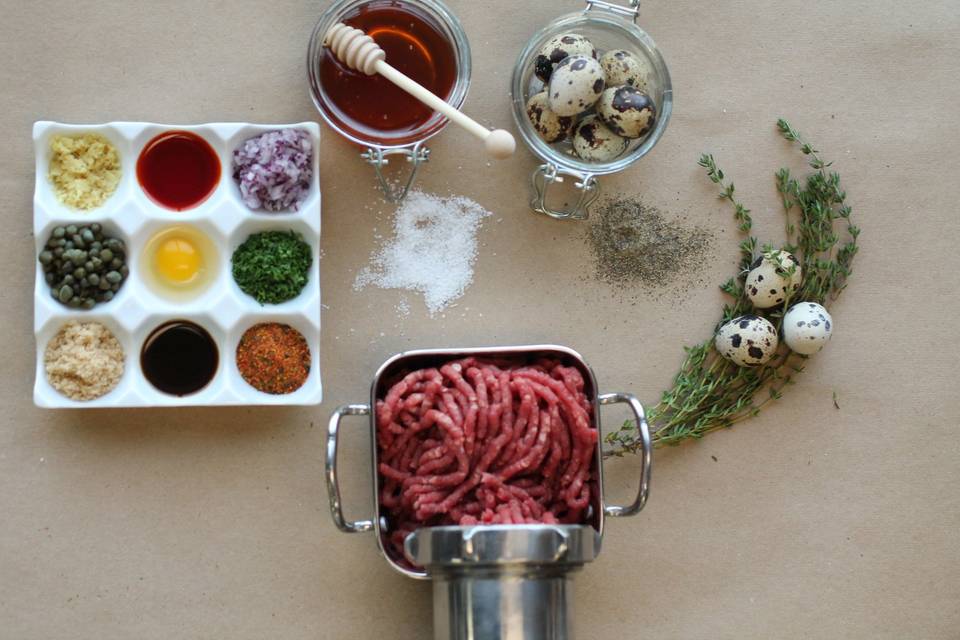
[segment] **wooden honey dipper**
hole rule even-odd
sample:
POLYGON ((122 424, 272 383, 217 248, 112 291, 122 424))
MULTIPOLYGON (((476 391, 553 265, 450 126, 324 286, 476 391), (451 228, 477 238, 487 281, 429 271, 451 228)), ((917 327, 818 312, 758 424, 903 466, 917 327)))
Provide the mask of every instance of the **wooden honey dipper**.
POLYGON ((420 101, 462 127, 484 142, 486 150, 493 158, 502 159, 509 157, 514 153, 516 146, 514 138, 508 131, 502 129, 490 130, 455 108, 415 81, 391 66, 385 61, 386 53, 372 38, 361 30, 337 22, 325 34, 324 43, 339 60, 354 70, 370 75, 379 74, 420 101))

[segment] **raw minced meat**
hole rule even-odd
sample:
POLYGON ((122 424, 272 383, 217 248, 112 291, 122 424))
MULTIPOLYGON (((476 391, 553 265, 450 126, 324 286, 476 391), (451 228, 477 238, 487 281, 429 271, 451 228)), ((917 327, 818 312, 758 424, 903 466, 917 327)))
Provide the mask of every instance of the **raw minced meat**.
POLYGON ((423 526, 582 522, 588 512, 598 434, 591 416, 592 406, 584 391, 584 378, 578 370, 548 359, 530 366, 512 367, 467 357, 438 367, 414 371, 392 386, 376 408, 381 504, 390 515, 390 545, 401 555, 405 536, 423 526))
POLYGON ((244 141, 233 153, 233 176, 237 183, 244 203, 253 210, 261 209, 273 212, 298 209, 309 193, 313 172, 313 147, 309 134, 301 129, 289 128, 265 133, 244 141))

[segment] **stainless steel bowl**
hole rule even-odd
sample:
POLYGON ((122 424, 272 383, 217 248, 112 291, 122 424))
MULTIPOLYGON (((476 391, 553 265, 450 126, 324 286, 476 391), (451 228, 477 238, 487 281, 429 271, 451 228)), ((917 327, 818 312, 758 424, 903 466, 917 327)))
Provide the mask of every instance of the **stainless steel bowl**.
POLYGON ((329 421, 326 460, 326 479, 332 518, 339 529, 349 533, 374 531, 380 551, 394 569, 407 576, 423 579, 428 577, 427 572, 407 559, 394 553, 386 542, 388 520, 386 511, 380 503, 380 484, 378 456, 376 443, 377 431, 373 408, 378 400, 383 398, 391 386, 409 372, 467 357, 514 361, 519 364, 531 363, 544 358, 557 360, 580 371, 585 381, 585 393, 591 400, 594 424, 601 433, 600 405, 626 403, 634 413, 642 437, 644 450, 640 458, 640 487, 635 500, 628 506, 606 505, 603 490, 602 437, 599 439, 593 461, 595 484, 589 525, 602 537, 605 517, 633 516, 642 509, 648 497, 651 466, 651 444, 643 407, 633 395, 625 393, 599 393, 595 376, 585 360, 575 351, 566 347, 551 345, 527 346, 482 348, 420 350, 401 353, 387 360, 375 373, 371 386, 369 403, 343 405, 335 410, 329 421), (348 522, 344 517, 337 476, 337 453, 340 424, 343 416, 366 416, 371 436, 371 471, 373 480, 375 513, 371 518, 348 522))
POLYGON ((522 139, 534 154, 545 162, 534 171, 532 178, 533 195, 530 205, 534 211, 558 219, 584 219, 588 217, 590 206, 600 194, 597 177, 622 171, 650 152, 663 135, 671 115, 673 99, 670 75, 659 49, 650 36, 636 24, 639 11, 639 0, 631 0, 628 6, 596 0, 587 0, 585 10, 559 17, 534 34, 520 54, 513 70, 511 89, 513 114, 522 139), (531 96, 543 90, 543 84, 534 74, 536 57, 542 46, 551 38, 566 33, 577 33, 585 36, 601 51, 625 49, 645 58, 652 71, 648 92, 657 109, 657 121, 653 129, 646 137, 632 141, 626 152, 613 161, 602 163, 584 161, 574 155, 569 141, 551 144, 544 141, 535 131, 526 114, 526 103, 531 96), (547 204, 547 195, 551 184, 563 181, 565 176, 573 178, 580 193, 576 204, 564 209, 555 209, 547 204))

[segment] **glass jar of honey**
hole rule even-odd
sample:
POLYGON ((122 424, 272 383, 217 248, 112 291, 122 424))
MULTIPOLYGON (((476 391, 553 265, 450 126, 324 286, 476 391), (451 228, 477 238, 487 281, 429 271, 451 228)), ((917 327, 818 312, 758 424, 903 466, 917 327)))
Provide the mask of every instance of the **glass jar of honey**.
POLYGON ((389 202, 400 202, 410 189, 420 165, 429 159, 430 149, 424 144, 445 127, 448 120, 378 75, 369 76, 349 68, 335 57, 323 44, 324 36, 333 25, 340 22, 364 31, 384 50, 389 64, 418 82, 453 106, 461 108, 470 84, 471 58, 466 34, 458 20, 440 0, 337 0, 323 13, 310 38, 307 65, 311 96, 322 117, 331 128, 363 149, 361 157, 374 167, 381 188, 389 202), (382 172, 390 156, 405 157, 411 166, 407 179, 395 188, 382 172))

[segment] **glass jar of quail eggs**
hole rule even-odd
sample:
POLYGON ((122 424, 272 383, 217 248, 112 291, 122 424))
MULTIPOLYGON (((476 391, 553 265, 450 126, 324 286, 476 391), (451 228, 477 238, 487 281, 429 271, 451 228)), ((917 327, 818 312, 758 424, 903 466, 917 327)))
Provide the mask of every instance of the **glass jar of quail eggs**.
POLYGON ((637 25, 639 0, 632 0, 625 5, 597 0, 587 0, 585 10, 560 17, 535 34, 523 49, 514 68, 511 87, 514 116, 523 141, 544 163, 533 172, 532 210, 559 219, 586 219, 591 205, 599 195, 597 176, 620 172, 648 153, 662 136, 672 110, 672 89, 668 69, 653 39, 637 25), (560 209, 547 204, 549 186, 570 176, 579 192, 576 202, 560 209))

